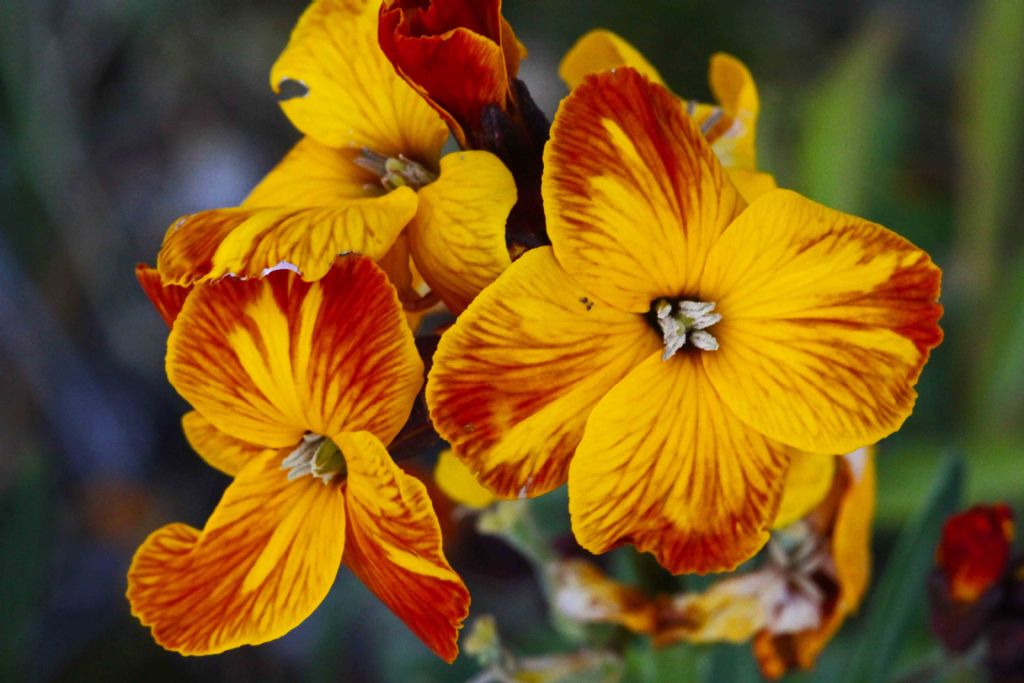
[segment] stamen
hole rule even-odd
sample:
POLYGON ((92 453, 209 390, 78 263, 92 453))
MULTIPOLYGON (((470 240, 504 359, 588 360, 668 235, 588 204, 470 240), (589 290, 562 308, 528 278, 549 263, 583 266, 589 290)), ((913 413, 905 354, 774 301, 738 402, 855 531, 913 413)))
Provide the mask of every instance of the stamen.
POLYGON ((388 157, 364 147, 359 156, 354 159, 355 164, 379 177, 381 185, 389 192, 404 186, 417 190, 437 180, 438 175, 428 170, 422 165, 402 155, 395 157, 388 157))
POLYGON ((721 315, 713 311, 717 305, 713 302, 707 302, 683 300, 674 302, 666 299, 661 299, 655 302, 653 309, 657 323, 662 333, 664 348, 662 359, 667 361, 688 343, 695 348, 706 351, 716 351, 719 347, 717 339, 706 330, 721 320, 721 315))
POLYGON ((325 485, 329 483, 338 475, 345 476, 347 470, 343 454, 333 441, 323 436, 311 432, 304 435, 298 446, 287 456, 282 460, 281 469, 289 470, 287 479, 292 480, 308 475, 321 479, 325 485))
POLYGON ((716 126, 723 116, 724 114, 723 110, 719 107, 714 107, 712 112, 701 124, 701 133, 706 136, 716 126))

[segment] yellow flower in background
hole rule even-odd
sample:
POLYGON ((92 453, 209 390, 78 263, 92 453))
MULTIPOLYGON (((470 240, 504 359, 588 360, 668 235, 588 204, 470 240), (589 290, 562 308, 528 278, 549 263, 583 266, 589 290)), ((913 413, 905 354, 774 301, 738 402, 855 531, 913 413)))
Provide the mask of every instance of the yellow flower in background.
MULTIPOLYGON (((756 128, 760 107, 758 92, 749 70, 741 61, 724 52, 712 56, 709 71, 709 83, 718 104, 712 105, 690 100, 685 101, 686 112, 696 123, 747 202, 777 186, 771 174, 758 172, 756 165, 756 128)), ((631 67, 654 82, 664 86, 663 78, 638 50, 615 33, 605 30, 594 30, 580 38, 564 57, 559 69, 560 76, 570 89, 579 85, 587 75, 620 67, 631 67)))
POLYGON ((378 2, 371 0, 316 0, 301 17, 288 45, 271 70, 271 83, 285 113, 305 136, 239 207, 206 211, 179 219, 168 231, 156 263, 165 284, 183 285, 226 275, 257 276, 281 263, 291 264, 307 281, 324 276, 338 253, 357 252, 381 261, 406 304, 413 305, 419 296, 409 260, 434 293, 457 313, 510 263, 505 241, 505 221, 517 198, 513 176, 493 154, 480 151, 461 151, 439 158, 449 131, 437 113, 398 75, 377 44, 378 2))
POLYGON ((128 597, 133 611, 165 648, 187 654, 211 654, 280 637, 302 622, 326 596, 342 561, 439 656, 451 662, 457 654, 457 634, 468 609, 469 593, 442 553, 440 528, 424 485, 397 467, 385 448, 405 422, 422 381, 423 367, 394 291, 383 272, 366 257, 343 256, 323 279, 309 284, 284 269, 258 280, 227 279, 195 286, 177 317, 168 342, 167 365, 170 382, 196 409, 184 421, 189 441, 210 464, 234 478, 202 530, 175 523, 153 532, 137 552, 128 574, 128 597))
POLYGON ((747 559, 765 544, 780 506, 783 484, 794 452, 844 453, 893 433, 910 414, 916 395, 913 388, 932 348, 940 342, 939 271, 926 254, 884 227, 828 209, 789 191, 773 190, 747 206, 683 105, 667 91, 630 68, 589 76, 560 106, 545 155, 544 201, 552 247, 529 251, 485 290, 442 338, 428 382, 427 399, 436 428, 481 481, 501 497, 538 496, 568 481, 572 526, 580 545, 597 554, 627 542, 652 553, 671 572, 728 570, 747 559))

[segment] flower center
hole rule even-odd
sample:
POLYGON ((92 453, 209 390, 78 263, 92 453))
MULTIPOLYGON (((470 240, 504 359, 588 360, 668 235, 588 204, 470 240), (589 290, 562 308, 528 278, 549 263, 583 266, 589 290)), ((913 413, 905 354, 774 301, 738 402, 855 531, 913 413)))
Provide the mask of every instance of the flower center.
POLYGON ((369 171, 380 178, 380 183, 388 193, 400 187, 409 187, 413 190, 417 190, 437 180, 438 175, 430 171, 420 163, 413 161, 402 155, 395 157, 388 157, 364 147, 359 156, 354 159, 355 164, 369 171))
POLYGON ((719 347, 717 339, 707 330, 721 320, 721 315, 713 311, 717 305, 713 302, 706 302, 686 300, 657 299, 652 305, 651 312, 662 334, 664 346, 662 360, 668 360, 688 343, 695 348, 706 351, 716 351, 719 347))
POLYGON ((281 469, 289 470, 288 479, 293 480, 306 475, 321 479, 325 485, 329 483, 339 474, 343 479, 347 470, 343 454, 333 441, 321 435, 310 433, 304 435, 298 446, 287 456, 282 460, 281 469))

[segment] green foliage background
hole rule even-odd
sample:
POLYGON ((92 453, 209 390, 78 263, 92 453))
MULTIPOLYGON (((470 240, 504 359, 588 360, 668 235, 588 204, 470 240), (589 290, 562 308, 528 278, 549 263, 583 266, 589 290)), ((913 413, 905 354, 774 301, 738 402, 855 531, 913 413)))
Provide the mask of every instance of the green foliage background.
MULTIPOLYGON (((123 579, 132 551, 150 530, 175 519, 201 525, 226 483, 189 452, 177 425, 184 406, 163 379, 164 327, 134 283, 132 266, 153 258, 164 230, 176 217, 199 209, 236 203, 298 136, 279 111, 267 86, 267 73, 304 4, 297 0, 137 0, 0 0, 0 491, 0 680, 185 680, 462 681, 478 670, 466 657, 450 669, 436 661, 344 570, 326 603, 303 627, 277 643, 205 659, 184 659, 161 651, 128 613, 123 579)), ((1024 2, 1015 0, 820 3, 814 0, 506 0, 506 14, 531 53, 521 75, 549 113, 564 93, 554 71, 561 54, 590 27, 610 27, 640 47, 678 93, 705 100, 707 57, 722 49, 749 63, 762 93, 761 164, 786 187, 891 227, 928 250, 945 270, 946 342, 936 352, 921 381, 919 405, 902 432, 882 444, 875 545, 876 581, 859 616, 847 623, 814 672, 792 680, 885 681, 908 675, 968 675, 941 660, 924 624, 924 582, 943 517, 971 501, 1006 500, 1024 513, 1024 192, 1024 125, 1024 2)), ((495 613, 507 644, 520 653, 543 653, 573 646, 548 623, 546 607, 528 563, 501 542, 475 537, 467 521, 451 522, 449 554, 474 591, 474 614, 495 613)), ((627 649, 625 681, 737 681, 758 679, 747 649, 675 647, 657 651, 637 640, 627 649)), ((610 557, 610 571, 670 587, 684 586, 626 550, 610 557)), ((545 535, 565 534, 564 493, 537 503, 545 535)))

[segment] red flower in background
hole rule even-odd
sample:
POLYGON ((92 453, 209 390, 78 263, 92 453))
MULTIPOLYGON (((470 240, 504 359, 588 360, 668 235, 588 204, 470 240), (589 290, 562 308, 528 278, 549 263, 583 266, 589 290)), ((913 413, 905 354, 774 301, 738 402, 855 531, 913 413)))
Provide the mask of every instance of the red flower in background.
POLYGON ((1006 504, 998 504, 990 506, 979 505, 948 519, 943 528, 942 537, 937 553, 937 563, 945 578, 949 593, 956 602, 973 603, 1004 576, 1010 557, 1010 543, 1013 537, 1013 525, 1012 512, 1006 504))

